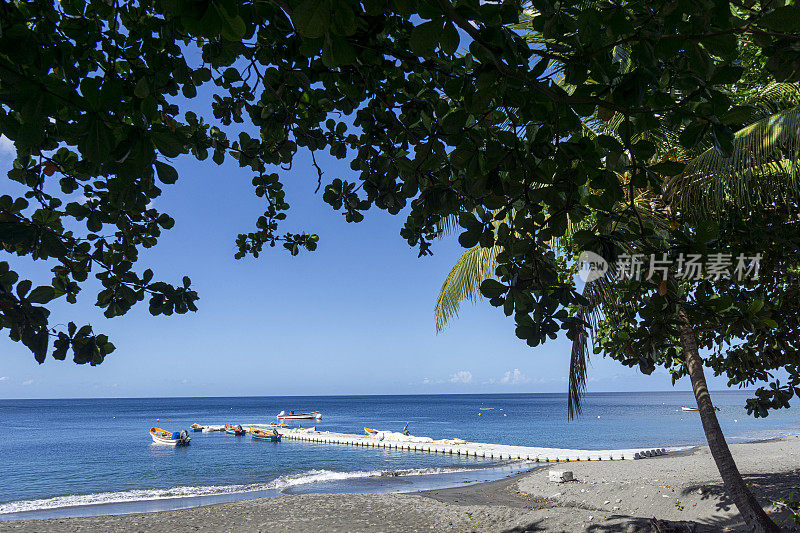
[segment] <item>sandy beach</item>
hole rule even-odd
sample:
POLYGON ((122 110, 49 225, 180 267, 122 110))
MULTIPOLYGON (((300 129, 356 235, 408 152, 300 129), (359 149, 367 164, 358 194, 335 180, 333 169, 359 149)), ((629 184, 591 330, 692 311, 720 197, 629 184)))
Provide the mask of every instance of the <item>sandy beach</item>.
MULTIPOLYGON (((79 518, 0 522, 0 531, 74 532, 83 531, 265 531, 432 532, 488 531, 505 532, 541 531, 570 532, 651 532, 650 519, 667 520, 681 531, 746 531, 725 492, 707 447, 699 447, 691 450, 643 460, 604 462, 575 462, 550 465, 516 477, 493 482, 413 494, 347 494, 293 495, 236 502, 186 510, 144 514, 79 518), (549 469, 572 470, 577 480, 567 483, 548 482, 549 469)), ((730 446, 739 466, 754 493, 779 524, 791 531, 800 531, 793 525, 787 512, 770 504, 793 491, 800 494, 800 436, 730 446)))

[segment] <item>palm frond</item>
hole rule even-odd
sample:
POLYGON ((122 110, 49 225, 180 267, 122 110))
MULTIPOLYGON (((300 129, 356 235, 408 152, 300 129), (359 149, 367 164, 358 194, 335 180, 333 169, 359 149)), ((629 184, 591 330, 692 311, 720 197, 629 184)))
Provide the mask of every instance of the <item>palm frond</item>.
POLYGON ((791 107, 800 105, 800 86, 796 83, 791 83, 773 82, 765 87, 754 90, 746 99, 746 103, 751 103, 762 102, 774 106, 787 105, 791 107))
POLYGON ((682 174, 671 180, 667 188, 667 199, 692 218, 721 213, 723 209, 732 214, 738 209, 771 206, 777 201, 798 201, 800 197, 800 107, 794 107, 769 116, 737 131, 734 136, 732 155, 724 158, 717 150, 710 148, 691 160, 682 174))
POLYGON ((584 325, 574 339, 572 343, 568 381, 568 418, 573 419, 580 415, 582 411, 582 400, 586 390, 588 363, 592 340, 604 308, 610 309, 620 304, 615 300, 612 285, 613 281, 612 277, 608 276, 593 281, 587 282, 582 292, 588 303, 577 310, 577 317, 584 325))
POLYGON ((440 219, 437 224, 437 233, 438 237, 443 237, 454 233, 457 231, 462 230, 458 222, 458 215, 452 214, 454 215, 448 215, 440 219))
POLYGON ((457 316, 462 302, 466 300, 474 302, 481 298, 480 285, 482 281, 494 277, 494 272, 496 265, 496 257, 501 249, 497 246, 486 248, 477 245, 464 252, 453 267, 442 285, 435 307, 436 330, 439 332, 444 329, 452 318, 457 316))
MULTIPOLYGON (((573 341, 571 350, 570 365, 568 376, 568 418, 573 419, 580 415, 582 411, 582 399, 585 393, 587 380, 587 369, 589 356, 590 338, 590 326, 586 326, 581 329, 573 341)), ((582 321, 587 322, 589 311, 582 307, 577 314, 577 318, 582 321)), ((592 284, 588 282, 584 290, 585 295, 585 289, 592 284)))

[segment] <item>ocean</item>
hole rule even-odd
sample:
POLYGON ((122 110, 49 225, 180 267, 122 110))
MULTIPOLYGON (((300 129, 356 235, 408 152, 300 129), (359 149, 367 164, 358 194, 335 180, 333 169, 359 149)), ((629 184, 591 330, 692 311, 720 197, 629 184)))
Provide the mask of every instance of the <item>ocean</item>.
MULTIPOLYGON (((272 443, 219 433, 192 433, 191 446, 176 448, 152 444, 148 429, 155 425, 175 432, 192 424, 269 423, 281 411, 321 411, 324 418, 316 423, 317 429, 362 434, 364 426, 384 430, 400 431, 407 422, 413 435, 492 443, 580 449, 605 449, 688 446, 705 443, 698 413, 680 411, 680 406, 695 404, 690 392, 660 392, 656 393, 595 393, 586 396, 582 417, 568 422, 565 394, 431 395, 387 396, 179 398, 118 399, 0 400, 0 520, 76 516, 175 509, 247 498, 306 492, 407 492, 496 479, 532 468, 532 463, 491 461, 479 458, 291 441, 272 443)), ((747 416, 744 406, 748 391, 712 392, 720 421, 730 444, 800 433, 797 409, 777 411, 764 420, 747 416)), ((314 422, 301 421, 305 428, 314 422)))

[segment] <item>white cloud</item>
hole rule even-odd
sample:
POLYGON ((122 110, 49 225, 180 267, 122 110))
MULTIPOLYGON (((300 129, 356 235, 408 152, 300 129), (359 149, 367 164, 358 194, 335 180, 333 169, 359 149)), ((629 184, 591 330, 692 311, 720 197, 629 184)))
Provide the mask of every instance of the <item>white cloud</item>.
POLYGON ((11 140, 4 136, 0 134, 0 157, 12 159, 16 157, 16 149, 14 144, 11 140))
POLYGON ((6 376, 1 376, 0 378, 0 382, 5 381, 7 381, 9 378, 6 376))
POLYGON ((527 383, 531 380, 526 375, 517 368, 512 371, 505 372, 504 376, 500 379, 500 383, 503 384, 517 385, 518 384, 527 383))
POLYGON ((183 384, 187 384, 189 382, 188 379, 184 379, 180 382, 183 384))
POLYGON ((32 385, 34 382, 33 378, 28 380, 24 381, 20 384, 24 386, 32 385))
POLYGON ((462 383, 467 384, 473 382, 473 377, 471 372, 462 370, 455 373, 450 376, 449 381, 452 383, 462 383))

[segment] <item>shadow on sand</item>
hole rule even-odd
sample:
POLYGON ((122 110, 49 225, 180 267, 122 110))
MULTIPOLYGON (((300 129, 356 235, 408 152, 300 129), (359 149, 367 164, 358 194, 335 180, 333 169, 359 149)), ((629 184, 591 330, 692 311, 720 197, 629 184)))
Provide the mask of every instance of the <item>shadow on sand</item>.
MULTIPOLYGON (((716 509, 721 515, 691 522, 658 520, 651 517, 635 517, 623 515, 608 515, 603 522, 586 525, 582 531, 589 533, 708 533, 726 531, 748 531, 737 514, 731 518, 729 514, 735 511, 735 506, 721 484, 711 484, 707 483, 687 486, 681 492, 683 496, 702 490, 701 500, 713 499, 717 501, 716 509)), ((772 509, 772 503, 793 493, 800 498, 800 468, 794 472, 765 475, 761 474, 743 476, 754 495, 764 507, 772 509)), ((770 517, 786 531, 800 531, 800 527, 795 525, 788 510, 772 510, 770 517)), ((530 524, 509 529, 503 533, 517 533, 543 531, 548 531, 546 521, 538 520, 530 524)))

